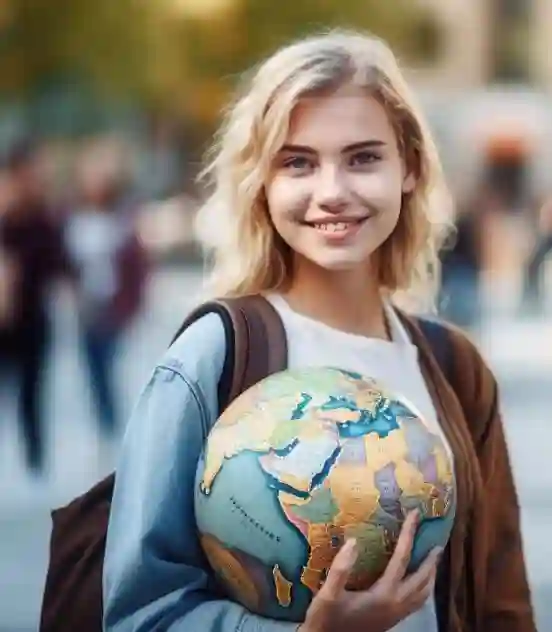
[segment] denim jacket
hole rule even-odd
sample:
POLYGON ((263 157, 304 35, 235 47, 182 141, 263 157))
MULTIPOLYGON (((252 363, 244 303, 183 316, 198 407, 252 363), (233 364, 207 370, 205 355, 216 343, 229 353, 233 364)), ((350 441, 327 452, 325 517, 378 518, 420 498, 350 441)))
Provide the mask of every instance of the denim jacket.
POLYGON ((297 625, 269 620, 252 614, 241 606, 220 598, 215 591, 197 537, 194 513, 194 489, 196 466, 208 431, 218 415, 217 387, 226 352, 223 324, 216 314, 208 314, 186 329, 157 365, 136 406, 127 426, 118 467, 107 538, 103 582, 104 632, 295 632, 297 625))

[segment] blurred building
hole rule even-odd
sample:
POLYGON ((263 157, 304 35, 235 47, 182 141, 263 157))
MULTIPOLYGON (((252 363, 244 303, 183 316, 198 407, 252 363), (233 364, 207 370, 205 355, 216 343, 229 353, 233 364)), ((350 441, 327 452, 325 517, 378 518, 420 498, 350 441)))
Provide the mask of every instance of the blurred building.
POLYGON ((432 12, 438 33, 438 54, 426 64, 411 71, 411 79, 416 86, 440 142, 441 150, 453 189, 460 198, 475 188, 490 184, 506 198, 514 209, 529 205, 552 190, 552 171, 548 167, 552 160, 552 59, 549 55, 549 42, 552 35, 552 1, 543 0, 417 0, 421 7, 432 12))
POLYGON ((477 89, 486 84, 490 57, 490 5, 493 0, 448 0, 444 2, 437 0, 417 0, 418 4, 433 16, 433 24, 436 31, 437 49, 434 55, 412 73, 412 78, 420 88, 432 91, 436 89, 461 91, 477 89))

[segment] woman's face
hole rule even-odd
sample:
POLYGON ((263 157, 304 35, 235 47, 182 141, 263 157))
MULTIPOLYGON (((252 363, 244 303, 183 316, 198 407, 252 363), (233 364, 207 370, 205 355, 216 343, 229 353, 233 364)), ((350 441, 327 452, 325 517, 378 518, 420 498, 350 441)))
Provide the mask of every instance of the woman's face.
POLYGON ((327 270, 347 270, 365 264, 394 230, 400 214, 402 193, 411 191, 415 184, 414 177, 406 173, 393 127, 383 106, 373 97, 353 86, 345 86, 330 95, 310 97, 302 99, 292 114, 289 132, 285 143, 273 161, 271 174, 266 187, 268 209, 276 230, 299 258, 304 258, 327 270))

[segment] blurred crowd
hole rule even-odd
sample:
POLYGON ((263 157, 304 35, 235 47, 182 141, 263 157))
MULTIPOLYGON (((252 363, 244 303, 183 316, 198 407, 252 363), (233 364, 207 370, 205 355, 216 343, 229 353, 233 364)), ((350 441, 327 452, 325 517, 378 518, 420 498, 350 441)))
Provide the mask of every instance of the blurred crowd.
POLYGON ((4 155, 0 177, 0 371, 15 375, 18 392, 18 414, 28 470, 41 475, 45 466, 43 407, 43 384, 52 336, 52 325, 49 307, 52 288, 59 283, 65 283, 72 293, 79 324, 79 344, 94 400, 100 433, 108 438, 115 435, 119 423, 113 363, 121 337, 141 308, 149 269, 148 256, 139 238, 136 219, 138 200, 128 180, 122 153, 114 143, 97 141, 84 147, 75 160, 70 187, 60 199, 54 199, 50 191, 39 146, 27 139, 14 143, 4 155))
MULTIPOLYGON (((168 186, 166 179, 172 172, 173 182, 181 183, 177 160, 167 150, 156 153, 146 169, 153 185, 144 192, 144 177, 130 172, 128 152, 123 144, 109 137, 96 137, 82 144, 73 155, 62 186, 52 186, 51 155, 29 137, 13 143, 4 154, 0 165, 0 372, 14 376, 17 386, 18 416, 26 464, 30 472, 40 476, 45 468, 45 431, 43 417, 44 376, 48 368, 52 338, 50 294, 59 283, 68 287, 78 324, 78 344, 95 406, 98 433, 109 441, 121 426, 113 363, 126 332, 143 308, 149 277, 161 251, 180 247, 181 252, 190 245, 194 199, 186 186, 168 186), (163 175, 164 183, 154 177, 156 173, 163 175)), ((540 311, 547 256, 552 252, 552 200, 523 206, 486 182, 474 195, 458 204, 455 236, 443 254, 442 286, 439 301, 440 313, 463 328, 477 328, 485 310, 485 297, 505 279, 510 296, 513 278, 518 278, 517 313, 540 311)))

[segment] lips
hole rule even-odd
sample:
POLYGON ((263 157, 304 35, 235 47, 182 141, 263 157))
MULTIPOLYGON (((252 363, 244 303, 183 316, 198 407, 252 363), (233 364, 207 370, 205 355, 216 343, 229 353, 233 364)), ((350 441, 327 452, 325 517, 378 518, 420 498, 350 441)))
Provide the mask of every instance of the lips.
POLYGON ((364 224, 371 216, 366 216, 361 218, 350 218, 338 220, 326 220, 318 222, 304 222, 305 225, 322 234, 327 238, 340 238, 349 236, 355 234, 362 224, 364 224))
POLYGON ((372 216, 368 215, 364 217, 353 218, 327 219, 319 221, 308 221, 302 223, 306 226, 323 234, 327 237, 336 237, 349 235, 355 233, 362 224, 372 216))

